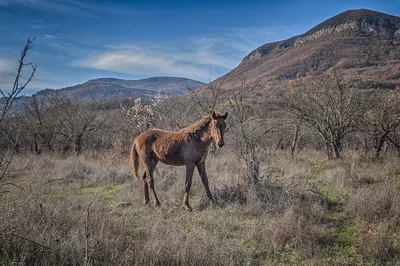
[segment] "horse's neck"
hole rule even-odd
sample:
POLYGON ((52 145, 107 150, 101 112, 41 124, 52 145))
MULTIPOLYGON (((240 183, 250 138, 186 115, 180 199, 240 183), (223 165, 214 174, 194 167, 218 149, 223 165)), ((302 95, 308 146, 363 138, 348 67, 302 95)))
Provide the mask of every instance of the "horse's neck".
POLYGON ((201 144, 205 146, 206 147, 208 147, 212 141, 210 124, 209 122, 206 126, 200 129, 194 133, 197 139, 201 140, 201 144))

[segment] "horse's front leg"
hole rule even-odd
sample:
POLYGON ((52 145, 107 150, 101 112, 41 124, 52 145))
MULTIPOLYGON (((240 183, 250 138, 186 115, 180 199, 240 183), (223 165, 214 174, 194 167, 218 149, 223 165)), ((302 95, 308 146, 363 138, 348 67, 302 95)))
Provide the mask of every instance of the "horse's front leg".
POLYGON ((148 205, 150 204, 149 199, 149 193, 148 184, 146 180, 146 171, 143 175, 142 179, 143 183, 144 200, 144 205, 148 205))
POLYGON ((187 210, 191 211, 192 210, 189 204, 189 192, 191 187, 193 174, 195 166, 191 164, 187 164, 186 167, 186 175, 185 188, 185 192, 183 202, 183 207, 187 210))
POLYGON ((203 162, 197 166, 198 171, 201 178, 201 179, 206 191, 207 196, 211 201, 213 198, 210 189, 209 190, 208 178, 206 173, 205 162, 203 162))

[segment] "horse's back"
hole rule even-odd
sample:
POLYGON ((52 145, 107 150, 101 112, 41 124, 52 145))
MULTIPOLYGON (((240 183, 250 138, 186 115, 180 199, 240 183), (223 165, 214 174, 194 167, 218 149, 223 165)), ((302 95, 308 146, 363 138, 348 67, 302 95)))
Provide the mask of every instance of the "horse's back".
POLYGON ((156 129, 152 129, 154 130, 149 130, 142 133, 136 138, 134 144, 140 153, 147 156, 155 156, 159 160, 164 163, 172 165, 184 165, 184 155, 183 150, 187 142, 187 135, 183 132, 178 131, 176 132, 172 132, 156 129))
POLYGON ((145 145, 148 146, 152 146, 154 149, 154 146, 172 147, 178 145, 182 145, 184 141, 188 138, 187 137, 184 132, 176 131, 175 132, 171 131, 166 131, 158 129, 151 129, 153 130, 148 130, 140 134, 135 140, 136 145, 140 147, 145 145))

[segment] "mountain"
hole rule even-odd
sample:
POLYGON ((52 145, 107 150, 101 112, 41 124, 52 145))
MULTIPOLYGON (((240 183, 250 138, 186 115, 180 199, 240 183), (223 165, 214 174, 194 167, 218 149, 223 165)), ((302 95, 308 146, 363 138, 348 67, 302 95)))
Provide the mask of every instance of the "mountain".
MULTIPOLYGON (((196 89, 205 84, 204 83, 190 79, 174 77, 152 77, 139 80, 127 80, 112 78, 101 78, 90 80, 81 84, 56 90, 52 89, 44 89, 34 94, 38 99, 49 96, 56 95, 84 103, 92 103, 94 102, 111 106, 119 106, 118 102, 123 99, 128 98, 141 98, 145 100, 151 100, 157 97, 166 97, 180 95, 188 92, 188 88, 192 89, 196 89)), ((13 109, 16 113, 22 111, 32 98, 28 96, 23 96, 13 103, 13 109)), ((4 98, 0 98, 0 107, 4 102, 4 98)))
POLYGON ((291 80, 308 76, 318 76, 330 70, 334 66, 343 78, 353 81, 361 80, 370 87, 393 88, 400 85, 400 17, 394 16, 371 10, 360 9, 346 11, 319 24, 305 33, 285 40, 264 44, 248 54, 237 67, 217 81, 228 80, 229 86, 235 85, 235 78, 241 77, 249 81, 259 80, 266 90, 275 89, 282 86, 282 81, 291 80))
POLYGON ((127 80, 112 78, 101 78, 90 80, 82 84, 55 90, 48 89, 37 92, 36 96, 43 96, 55 93, 76 100, 83 102, 105 101, 115 99, 119 99, 128 97, 137 98, 139 97, 148 100, 153 99, 159 95, 163 97, 179 95, 187 92, 187 88, 196 89, 205 83, 189 79, 173 77, 153 77, 139 80, 127 80))

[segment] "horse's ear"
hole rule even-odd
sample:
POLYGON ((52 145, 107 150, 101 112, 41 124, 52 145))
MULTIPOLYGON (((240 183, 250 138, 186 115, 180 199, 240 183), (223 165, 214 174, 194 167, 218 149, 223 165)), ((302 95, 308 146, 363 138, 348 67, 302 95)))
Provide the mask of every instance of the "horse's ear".
POLYGON ((227 118, 228 114, 228 112, 227 112, 221 117, 225 120, 227 118))
POLYGON ((213 112, 212 110, 211 115, 214 120, 217 119, 217 116, 214 110, 213 112))

